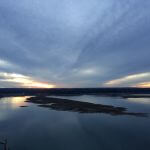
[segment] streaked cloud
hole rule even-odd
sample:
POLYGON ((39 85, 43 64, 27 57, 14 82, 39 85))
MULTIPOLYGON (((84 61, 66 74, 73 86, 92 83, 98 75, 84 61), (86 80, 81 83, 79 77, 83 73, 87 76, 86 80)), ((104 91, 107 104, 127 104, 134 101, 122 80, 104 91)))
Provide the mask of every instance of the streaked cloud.
POLYGON ((6 65, 6 67, 10 65, 9 63, 3 60, 0 60, 0 66, 5 67, 6 65))
MULTIPOLYGON (((8 1, 0 0, 0 72, 4 72, 10 75, 14 74, 26 76, 24 77, 7 77, 7 81, 0 81, 1 87, 20 87, 30 85, 36 82, 40 83, 44 81, 49 84, 56 85, 60 87, 90 87, 113 86, 135 86, 140 83, 149 82, 149 75, 146 74, 150 72, 150 49, 150 25, 150 1, 132 0, 126 0, 122 1, 118 0, 81 0, 60 0, 43 0, 45 1, 37 0, 6 0, 8 1)), ((47 86, 45 85, 36 85, 39 86, 47 86)))
POLYGON ((9 73, 1 72, 0 75, 0 82, 3 82, 7 84, 8 82, 8 84, 11 83, 15 85, 13 86, 18 86, 30 88, 51 88, 55 87, 55 85, 48 83, 44 82, 40 82, 33 79, 31 77, 22 75, 23 74, 9 73))
POLYGON ((150 81, 148 80, 150 80, 150 72, 146 72, 148 73, 143 73, 131 75, 123 77, 119 79, 112 80, 105 83, 105 86, 132 86, 145 87, 143 86, 147 87, 150 87, 150 86, 149 82, 140 83, 138 82, 140 82, 146 80, 150 81), (137 85, 134 83, 139 83, 137 85))
POLYGON ((0 68, 10 68, 15 67, 16 69, 16 66, 5 60, 0 59, 0 68))

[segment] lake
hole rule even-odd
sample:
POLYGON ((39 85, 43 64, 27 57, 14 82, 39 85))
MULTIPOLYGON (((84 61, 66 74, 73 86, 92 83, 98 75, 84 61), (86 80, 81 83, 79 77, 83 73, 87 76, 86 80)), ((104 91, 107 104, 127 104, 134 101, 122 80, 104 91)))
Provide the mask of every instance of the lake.
MULTIPOLYGON (((55 96, 56 100, 55 99, 49 104, 39 105, 39 103, 31 101, 25 102, 31 97, 6 97, 0 99, 0 140, 7 138, 10 149, 11 150, 79 150, 142 150, 140 149, 146 150, 150 149, 150 98, 127 98, 117 97, 95 96, 84 95, 82 96, 55 96), (58 101, 62 99, 68 99, 68 101, 64 100, 63 104, 58 104, 60 103, 55 101, 58 101), (69 100, 73 100, 73 107, 69 100), (82 107, 78 106, 81 104, 82 107)), ((3 149, 2 145, 0 145, 0 149, 4 150, 3 149)))

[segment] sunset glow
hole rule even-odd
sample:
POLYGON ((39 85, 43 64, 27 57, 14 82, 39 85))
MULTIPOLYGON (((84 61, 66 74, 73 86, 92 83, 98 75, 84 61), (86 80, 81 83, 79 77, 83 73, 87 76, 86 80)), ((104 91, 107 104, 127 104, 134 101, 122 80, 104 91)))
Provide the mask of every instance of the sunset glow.
POLYGON ((143 82, 145 83, 140 83, 136 85, 136 87, 143 88, 150 88, 150 82, 143 82))
POLYGON ((34 88, 54 88, 55 86, 56 85, 47 84, 49 83, 36 82, 32 81, 34 82, 32 82, 28 84, 24 84, 24 86, 34 88))
POLYGON ((53 88, 56 86, 47 82, 41 82, 34 79, 28 76, 25 76, 21 74, 9 73, 0 73, 0 77, 4 79, 1 79, 1 81, 9 83, 13 83, 19 85, 23 87, 32 88, 53 88))

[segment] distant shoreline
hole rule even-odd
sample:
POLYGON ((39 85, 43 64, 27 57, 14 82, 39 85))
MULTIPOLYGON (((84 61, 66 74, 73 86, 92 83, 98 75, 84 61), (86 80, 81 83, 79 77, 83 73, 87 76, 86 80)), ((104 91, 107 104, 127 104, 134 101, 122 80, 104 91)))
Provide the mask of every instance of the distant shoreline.
POLYGON ((48 95, 53 96, 51 95, 62 96, 72 96, 89 95, 105 96, 109 96, 118 97, 118 96, 126 98, 135 97, 133 98, 144 97, 150 97, 150 88, 130 88, 126 87, 128 88, 56 88, 46 89, 28 88, 0 88, 0 97, 11 96, 25 96, 42 95, 48 95))

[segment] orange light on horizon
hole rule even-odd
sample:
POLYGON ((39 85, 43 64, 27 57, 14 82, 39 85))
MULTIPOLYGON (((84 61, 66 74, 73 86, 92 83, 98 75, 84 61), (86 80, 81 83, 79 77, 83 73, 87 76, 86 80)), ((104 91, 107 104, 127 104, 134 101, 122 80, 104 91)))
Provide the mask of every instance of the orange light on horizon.
POLYGON ((29 76, 21 75, 23 74, 8 73, 0 73, 0 77, 1 76, 5 79, 1 79, 1 81, 8 82, 20 85, 21 87, 32 88, 53 88, 57 86, 55 85, 47 82, 43 82, 36 80, 29 76))
POLYGON ((140 83, 136 85, 136 87, 143 88, 150 88, 150 82, 142 82, 144 83, 140 83))
POLYGON ((51 84, 39 82, 33 82, 29 84, 24 84, 24 86, 32 88, 54 88, 56 86, 51 84))
POLYGON ((54 85, 49 83, 37 81, 31 79, 26 77, 21 78, 19 77, 20 78, 8 79, 5 81, 10 82, 19 83, 21 86, 29 88, 53 88, 56 86, 54 85))

